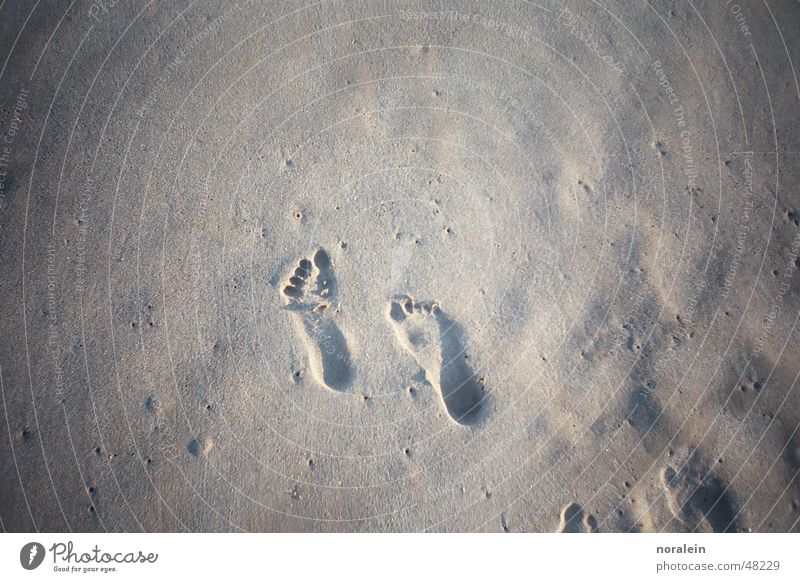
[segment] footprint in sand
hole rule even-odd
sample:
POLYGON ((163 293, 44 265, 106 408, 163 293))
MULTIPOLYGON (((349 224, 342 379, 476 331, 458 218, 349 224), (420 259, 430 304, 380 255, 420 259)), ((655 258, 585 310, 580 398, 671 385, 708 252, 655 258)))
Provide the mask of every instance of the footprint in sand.
POLYGON ((584 514, 582 507, 578 504, 573 502, 561 509, 560 524, 556 533, 592 533, 598 531, 598 525, 596 519, 590 514, 584 514))
POLYGON ((740 529, 735 519, 738 513, 730 493, 719 479, 707 470, 699 460, 696 453, 690 453, 689 460, 676 470, 670 465, 661 470, 661 483, 665 490, 669 509, 673 516, 687 531, 700 532, 736 532, 740 529))
POLYGON ((308 351, 309 366, 311 374, 316 381, 329 388, 340 391, 345 390, 350 384, 354 376, 354 370, 346 340, 334 319, 338 308, 337 295, 337 286, 330 258, 326 250, 318 249, 311 259, 305 258, 301 259, 282 291, 286 305, 286 309, 290 311, 297 324, 300 336, 308 351))
POLYGON ((410 297, 406 296, 391 302, 389 312, 391 323, 398 341, 415 359, 424 370, 427 381, 436 388, 450 417, 456 422, 466 425, 474 424, 481 419, 486 396, 483 386, 465 361, 464 344, 460 328, 442 312, 436 303, 417 303, 410 297))

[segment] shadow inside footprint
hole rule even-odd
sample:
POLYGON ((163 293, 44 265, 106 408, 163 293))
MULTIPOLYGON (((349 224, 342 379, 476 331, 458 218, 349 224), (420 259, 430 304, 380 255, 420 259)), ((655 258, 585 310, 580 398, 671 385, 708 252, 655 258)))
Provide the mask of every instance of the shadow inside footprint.
POLYGON ((709 531, 719 533, 727 533, 740 531, 735 518, 739 513, 733 500, 723 483, 700 463, 696 454, 692 454, 689 461, 678 471, 670 467, 664 468, 661 475, 662 483, 666 491, 669 506, 674 517, 686 525, 690 531, 709 531))
POLYGON ((320 384, 335 390, 345 390, 351 383, 355 373, 346 339, 335 320, 335 315, 338 309, 338 289, 330 258, 324 249, 318 249, 311 259, 301 259, 282 291, 286 305, 286 309, 292 312, 295 319, 300 325, 302 341, 307 349, 311 374, 320 384))
MULTIPOLYGON (((336 390, 345 390, 350 384, 353 377, 353 369, 351 363, 351 358, 345 337, 332 317, 318 317, 310 316, 305 319, 304 324, 309 335, 316 343, 318 348, 320 361, 318 365, 312 365, 312 370, 317 369, 317 375, 321 374, 321 379, 323 384, 336 390)), ((313 359, 318 356, 312 356, 313 359)))
POLYGON ((598 525, 596 519, 590 514, 584 514, 582 507, 578 504, 573 502, 562 508, 560 519, 560 524, 557 533, 592 533, 598 531, 598 525))
POLYGON ((443 313, 436 303, 418 303, 407 296, 390 303, 389 316, 398 341, 415 359, 424 370, 426 379, 438 390, 448 414, 454 421, 466 425, 475 424, 481 419, 486 396, 484 388, 466 361, 465 345, 460 327, 443 313))

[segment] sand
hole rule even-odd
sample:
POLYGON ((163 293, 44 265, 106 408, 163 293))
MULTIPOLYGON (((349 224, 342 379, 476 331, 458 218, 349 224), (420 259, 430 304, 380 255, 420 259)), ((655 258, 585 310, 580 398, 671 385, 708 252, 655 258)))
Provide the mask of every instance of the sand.
POLYGON ((800 531, 800 408, 798 322, 800 315, 800 122, 800 9, 796 2, 461 1, 181 2, 151 4, 127 1, 32 4, 11 0, 0 6, 0 389, 0 525, 4 531, 466 531, 505 532, 800 531))

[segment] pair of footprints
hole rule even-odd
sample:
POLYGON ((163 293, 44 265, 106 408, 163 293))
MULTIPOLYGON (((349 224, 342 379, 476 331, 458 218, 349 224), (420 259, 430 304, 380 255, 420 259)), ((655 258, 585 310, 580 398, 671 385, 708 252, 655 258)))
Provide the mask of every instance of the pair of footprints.
MULTIPOLYGON (((410 354, 424 371, 426 379, 436 390, 448 415, 459 424, 471 425, 481 420, 486 394, 482 383, 475 375, 466 361, 463 338, 459 327, 433 302, 419 303, 407 296, 390 301, 387 312, 389 321, 398 343, 410 354)), ((326 387, 340 391, 347 389, 356 374, 346 339, 336 322, 336 315, 339 310, 337 285, 330 256, 324 249, 319 249, 311 257, 300 260, 282 291, 287 310, 293 313, 300 334, 308 352, 309 368, 314 379, 326 387)))

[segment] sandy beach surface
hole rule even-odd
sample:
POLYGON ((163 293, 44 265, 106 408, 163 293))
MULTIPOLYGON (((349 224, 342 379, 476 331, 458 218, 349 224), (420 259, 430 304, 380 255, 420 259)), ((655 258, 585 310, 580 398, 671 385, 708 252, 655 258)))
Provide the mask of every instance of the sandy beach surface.
POLYGON ((181 531, 800 532, 800 273, 800 6, 796 1, 373 1, 86 0, 32 3, 10 0, 0 4, 0 523, 4 531, 181 531))

